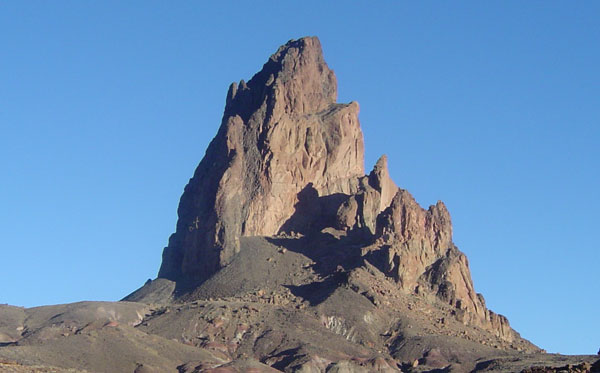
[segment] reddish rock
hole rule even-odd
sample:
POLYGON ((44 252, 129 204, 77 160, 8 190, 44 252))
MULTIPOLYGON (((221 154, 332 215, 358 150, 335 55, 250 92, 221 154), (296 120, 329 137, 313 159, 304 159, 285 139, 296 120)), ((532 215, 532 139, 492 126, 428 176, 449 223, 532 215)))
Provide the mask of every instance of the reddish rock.
MULTIPOLYGON (((225 111, 221 126, 185 190, 179 205, 177 229, 164 252, 159 276, 174 280, 203 281, 228 262, 239 249, 239 236, 276 235, 295 213, 303 190, 313 191, 318 196, 352 192, 356 187, 356 178, 364 174, 363 157, 363 138, 358 119, 358 103, 336 104, 337 85, 335 76, 324 61, 319 40, 315 37, 291 41, 280 48, 248 83, 232 84, 227 95, 225 111)), ((291 230, 302 224, 302 219, 296 219, 287 228, 291 230)))
POLYGON ((377 242, 367 250, 385 252, 387 259, 384 271, 396 280, 403 291, 411 293, 435 296, 455 307, 457 318, 464 323, 478 326, 490 331, 507 342, 511 342, 520 337, 510 326, 507 319, 490 311, 486 308, 483 296, 475 292, 469 268, 468 259, 452 242, 452 230, 451 217, 444 204, 440 201, 426 209, 421 208, 408 191, 399 189, 389 207, 378 216, 377 231, 377 242))
MULTIPOLYGON (((286 232, 288 237, 310 236, 316 232, 334 232, 336 238, 359 231, 364 239, 362 252, 366 258, 377 257, 379 269, 397 282, 400 291, 438 298, 453 307, 456 318, 464 323, 481 327, 510 343, 518 337, 504 317, 487 310, 483 297, 475 292, 466 256, 453 245, 451 217, 444 204, 440 202, 424 210, 407 191, 398 188, 389 175, 386 156, 381 157, 367 176, 364 171, 363 139, 358 118, 358 103, 336 104, 337 85, 335 76, 324 61, 319 40, 311 37, 290 41, 279 49, 250 81, 231 85, 227 94, 224 116, 218 132, 185 189, 179 205, 177 228, 164 251, 159 277, 175 280, 184 287, 201 283, 227 264, 240 249, 240 238, 246 236, 274 236, 286 232)), ((379 303, 378 297, 373 297, 373 303, 379 303)))

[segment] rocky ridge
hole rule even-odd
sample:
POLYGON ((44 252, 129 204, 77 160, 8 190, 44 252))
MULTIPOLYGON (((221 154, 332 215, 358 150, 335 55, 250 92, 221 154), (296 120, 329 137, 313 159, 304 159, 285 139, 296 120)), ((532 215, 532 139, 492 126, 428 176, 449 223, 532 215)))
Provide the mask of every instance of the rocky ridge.
POLYGON ((221 127, 184 191, 179 207, 177 228, 164 252, 159 277, 194 286, 200 284, 231 262, 231 258, 240 251, 240 238, 250 236, 277 236, 283 234, 298 234, 310 236, 327 229, 336 231, 338 236, 361 236, 362 255, 398 284, 398 291, 435 297, 453 306, 458 320, 489 330, 509 343, 520 338, 510 327, 507 319, 487 309, 482 295, 475 292, 466 257, 452 242, 451 217, 442 201, 426 210, 420 207, 408 191, 398 188, 389 175, 386 156, 382 157, 367 176, 364 171, 364 147, 356 103, 336 104, 337 86, 335 75, 324 60, 319 39, 309 37, 288 42, 277 51, 248 83, 232 84, 229 89, 221 127))

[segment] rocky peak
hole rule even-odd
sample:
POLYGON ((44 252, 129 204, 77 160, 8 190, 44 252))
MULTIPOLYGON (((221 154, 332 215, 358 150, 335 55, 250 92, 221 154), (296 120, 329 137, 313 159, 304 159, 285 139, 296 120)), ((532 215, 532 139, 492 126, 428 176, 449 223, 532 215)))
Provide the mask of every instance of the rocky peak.
POLYGON ((265 102, 267 103, 267 117, 273 114, 280 115, 299 115, 315 113, 325 109, 336 102, 337 94, 337 83, 335 75, 327 65, 323 57, 320 41, 315 37, 306 37, 298 40, 292 40, 279 48, 276 53, 272 55, 262 69, 247 84, 242 80, 239 84, 233 83, 230 87, 227 96, 225 112, 239 115, 246 120, 265 102))
POLYGON ((358 118, 358 103, 340 104, 335 103, 337 92, 335 75, 324 62, 319 39, 312 37, 289 41, 277 51, 248 83, 232 84, 227 94, 226 107, 220 128, 186 188, 179 204, 177 229, 164 252, 159 276, 175 280, 203 281, 228 262, 239 249, 239 238, 245 236, 277 234, 283 227, 300 220, 295 216, 303 189, 314 189, 319 196, 351 192, 356 189, 356 178, 364 175, 363 139, 358 118))
POLYGON ((324 61, 319 40, 313 37, 291 41, 279 48, 251 80, 231 85, 227 94, 225 112, 218 132, 185 189, 179 204, 177 228, 164 251, 159 277, 175 281, 182 287, 196 287, 227 266, 241 249, 241 239, 248 236, 285 237, 306 236, 307 245, 319 248, 319 236, 337 239, 340 247, 351 241, 350 248, 328 255, 328 262, 355 255, 355 262, 370 263, 395 283, 398 292, 421 296, 451 306, 460 321, 488 330, 508 342, 519 338, 506 319, 487 310, 483 297, 474 290, 466 256, 453 244, 450 214, 441 201, 424 210, 408 191, 398 188, 389 175, 386 155, 382 156, 367 176, 364 171, 364 148, 357 103, 336 104, 336 77, 324 61))
POLYGON ((381 212, 390 205, 398 189, 398 188, 389 175, 387 155, 384 155, 379 158, 369 176, 369 184, 381 193, 381 197, 379 207, 377 213, 381 212))
POLYGON ((426 251, 433 255, 439 255, 452 246, 452 225, 450 215, 443 202, 438 201, 436 205, 430 206, 428 210, 423 209, 409 192, 398 188, 389 206, 378 218, 377 237, 385 241, 409 246, 426 240, 426 251))

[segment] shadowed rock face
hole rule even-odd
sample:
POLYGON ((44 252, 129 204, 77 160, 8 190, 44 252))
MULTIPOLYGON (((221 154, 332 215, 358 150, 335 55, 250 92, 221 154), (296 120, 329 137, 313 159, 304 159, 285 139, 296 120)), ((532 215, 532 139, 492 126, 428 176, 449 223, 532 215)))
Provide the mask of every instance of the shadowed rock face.
POLYGON ((159 276, 192 287, 202 283, 230 262, 240 248, 240 238, 247 236, 275 236, 285 233, 298 233, 308 237, 327 230, 337 235, 359 237, 362 256, 397 283, 399 292, 436 298, 455 308, 454 314, 460 321, 492 331, 497 336, 508 342, 520 337, 510 328, 506 319, 487 310, 483 297, 475 292, 466 256, 453 245, 451 218, 442 201, 426 210, 420 207, 409 192, 398 188, 389 176, 386 156, 381 157, 369 174, 365 175, 363 161, 364 145, 358 117, 358 103, 336 104, 337 85, 335 76, 324 61, 319 40, 311 37, 291 41, 280 48, 248 83, 232 84, 228 91, 223 119, 218 132, 185 189, 179 205, 177 228, 164 252, 159 276))

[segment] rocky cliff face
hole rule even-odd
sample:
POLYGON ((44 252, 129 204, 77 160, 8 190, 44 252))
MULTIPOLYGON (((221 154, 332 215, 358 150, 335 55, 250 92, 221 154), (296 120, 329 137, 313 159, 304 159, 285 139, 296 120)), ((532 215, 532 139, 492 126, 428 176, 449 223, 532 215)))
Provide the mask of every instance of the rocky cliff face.
POLYGON ((452 227, 450 215, 443 202, 439 201, 427 210, 420 207, 409 192, 399 188, 389 207, 379 215, 375 244, 363 249, 364 253, 376 252, 385 256, 386 261, 382 267, 386 274, 394 278, 402 290, 406 292, 436 297, 455 307, 456 316, 460 321, 493 330, 496 335, 507 341, 511 342, 518 337, 510 327, 507 319, 487 309, 483 295, 475 292, 467 258, 452 242, 452 227))
POLYGON ((385 155, 380 159, 369 174, 365 175, 363 163, 363 140, 358 118, 358 103, 336 104, 336 78, 323 59, 320 43, 316 37, 290 41, 280 48, 248 83, 232 84, 227 95, 225 110, 221 126, 185 190, 179 205, 177 228, 164 251, 159 277, 187 284, 200 284, 228 264, 240 248, 240 238, 247 236, 310 235, 331 231, 335 237, 351 236, 362 247, 360 255, 397 283, 397 292, 431 298, 451 306, 458 321, 488 330, 508 343, 519 338, 505 318, 487 310, 483 297, 475 292, 466 257, 452 242, 451 217, 442 201, 426 210, 420 207, 408 191, 398 188, 389 175, 385 155))
POLYGON ((280 48, 248 83, 242 82, 230 85, 221 127, 186 188, 179 204, 177 229, 164 252, 159 276, 175 280, 202 281, 226 264, 239 249, 239 236, 276 235, 284 226, 291 230, 304 223, 297 218, 290 220, 302 198, 308 199, 315 192, 321 195, 353 192, 351 180, 364 174, 363 156, 364 146, 358 118, 358 103, 336 104, 337 85, 335 76, 324 61, 319 40, 315 38, 306 38, 296 41, 291 41, 280 48))

